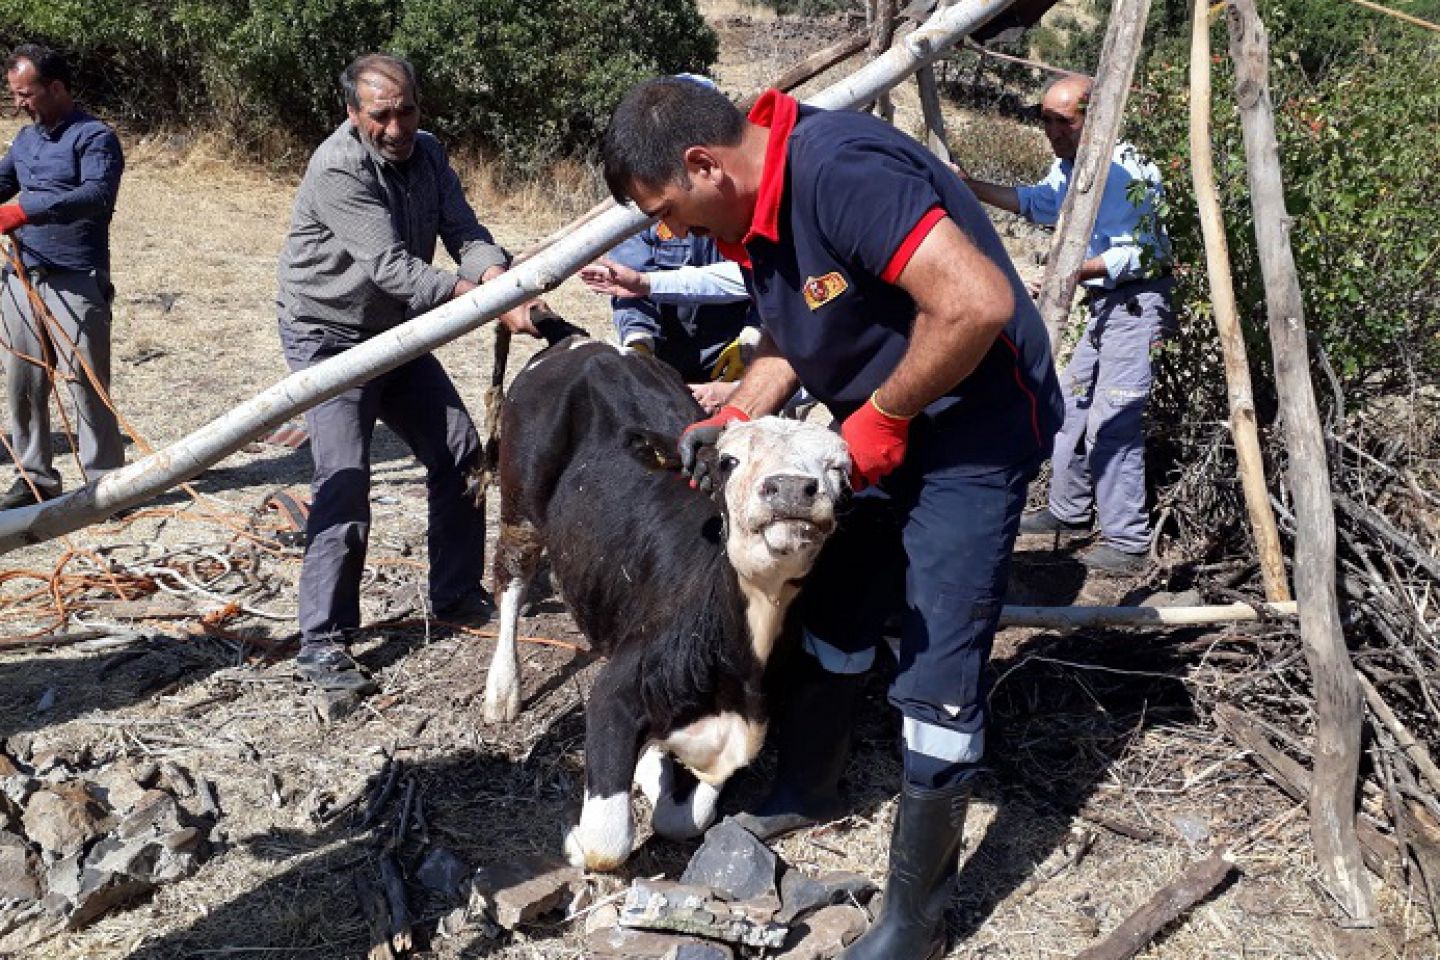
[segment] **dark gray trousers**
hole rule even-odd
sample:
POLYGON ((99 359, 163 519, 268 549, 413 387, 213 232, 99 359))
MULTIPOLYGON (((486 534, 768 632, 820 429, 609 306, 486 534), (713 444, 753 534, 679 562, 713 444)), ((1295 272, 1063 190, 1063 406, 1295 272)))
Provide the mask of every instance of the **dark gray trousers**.
MULTIPOLYGON (((303 641, 328 636, 342 638, 360 625, 360 591, 370 526, 370 451, 376 421, 381 420, 405 442, 426 470, 428 513, 429 593, 432 605, 443 606, 458 599, 482 583, 485 527, 483 509, 466 496, 467 471, 478 463, 480 439, 455 387, 437 359, 427 354, 319 404, 306 413, 315 471, 312 487, 313 502, 307 526, 307 548, 299 584, 299 621, 303 641)), ((353 344, 319 328, 304 328, 281 321, 280 332, 285 356, 292 370, 305 369, 343 351, 353 344)))
POLYGON ((37 485, 59 491, 62 477, 54 465, 50 409, 51 389, 49 377, 41 361, 53 362, 61 398, 73 402, 76 417, 70 422, 77 435, 78 452, 85 480, 92 481, 124 464, 124 452, 117 419, 85 371, 87 364, 107 393, 110 387, 111 287, 107 276, 95 271, 54 271, 35 275, 30 282, 65 335, 59 336, 37 317, 20 279, 7 269, 0 300, 5 342, 10 348, 4 355, 12 438, 18 468, 37 485))

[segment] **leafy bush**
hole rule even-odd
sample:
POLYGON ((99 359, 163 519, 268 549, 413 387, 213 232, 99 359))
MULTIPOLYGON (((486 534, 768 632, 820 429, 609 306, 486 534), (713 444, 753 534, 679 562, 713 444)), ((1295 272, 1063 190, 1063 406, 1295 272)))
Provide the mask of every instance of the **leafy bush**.
POLYGON ((645 75, 709 69, 719 45, 692 0, 554 0, 540 5, 522 0, 493 0, 480 4, 448 0, 66 0, 8 0, 0 10, 0 45, 39 40, 67 52, 76 63, 81 93, 109 115, 138 124, 194 123, 220 125, 243 147, 257 148, 279 131, 305 144, 323 137, 343 113, 335 77, 359 53, 386 49, 412 58, 420 74, 426 125, 456 142, 501 150, 506 161, 522 166, 582 150, 592 142, 622 90, 645 75))

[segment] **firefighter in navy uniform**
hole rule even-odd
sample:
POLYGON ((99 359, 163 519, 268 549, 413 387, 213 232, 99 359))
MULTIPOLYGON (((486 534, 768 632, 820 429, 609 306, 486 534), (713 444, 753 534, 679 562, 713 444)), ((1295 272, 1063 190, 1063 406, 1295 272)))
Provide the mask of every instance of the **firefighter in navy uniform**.
POLYGON ((923 960, 944 953, 944 924, 970 788, 986 747, 985 669, 1004 596, 1010 557, 1026 495, 1064 414, 1044 324, 976 198, 950 170, 912 140, 868 114, 811 109, 774 90, 761 97, 747 119, 719 94, 661 78, 632 88, 613 115, 602 146, 606 180, 616 199, 630 199, 677 234, 713 235, 722 252, 741 263, 765 330, 756 357, 727 406, 685 432, 680 452, 698 485, 715 482, 711 460, 697 455, 730 422, 774 412, 801 384, 832 411, 851 450, 856 503, 807 580, 802 609, 805 654, 800 681, 775 708, 779 766, 771 795, 744 821, 760 837, 774 836, 843 813, 837 786, 848 755, 853 706, 889 613, 899 605, 903 622, 897 675, 889 695, 903 722, 904 781, 892 844, 884 911, 874 927, 843 954, 850 960, 923 960))

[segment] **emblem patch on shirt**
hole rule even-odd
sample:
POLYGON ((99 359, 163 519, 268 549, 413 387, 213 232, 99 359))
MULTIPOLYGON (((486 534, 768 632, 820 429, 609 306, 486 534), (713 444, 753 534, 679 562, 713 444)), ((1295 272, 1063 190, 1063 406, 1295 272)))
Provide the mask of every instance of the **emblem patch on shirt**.
POLYGON ((662 241, 668 241, 674 239, 675 235, 662 220, 656 227, 656 235, 662 241))
POLYGON ((848 284, 842 275, 837 272, 832 272, 822 276, 808 278, 803 286, 803 295, 808 306, 813 311, 834 299, 843 293, 848 289, 848 284))

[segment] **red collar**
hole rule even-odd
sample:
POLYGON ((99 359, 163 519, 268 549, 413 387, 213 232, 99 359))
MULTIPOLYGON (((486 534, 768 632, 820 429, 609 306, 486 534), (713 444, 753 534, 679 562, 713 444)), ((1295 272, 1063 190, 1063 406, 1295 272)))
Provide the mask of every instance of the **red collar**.
POLYGON ((749 114, 749 122, 770 128, 759 188, 750 228, 739 245, 717 241, 721 254, 747 267, 750 262, 745 246, 760 237, 774 243, 779 241, 779 214, 783 197, 789 139, 798 118, 798 103, 794 98, 771 88, 759 97, 749 114))

